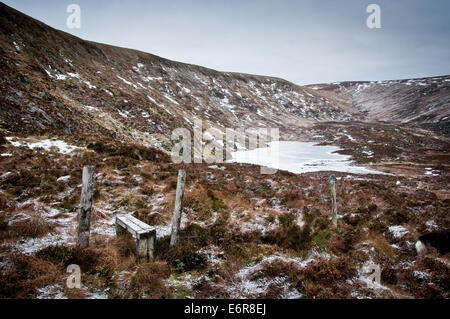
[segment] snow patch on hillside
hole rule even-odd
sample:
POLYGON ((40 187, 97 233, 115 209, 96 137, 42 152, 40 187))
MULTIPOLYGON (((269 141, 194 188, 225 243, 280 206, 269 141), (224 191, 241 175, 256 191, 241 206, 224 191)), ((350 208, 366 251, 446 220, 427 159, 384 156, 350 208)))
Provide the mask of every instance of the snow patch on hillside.
POLYGON ((78 150, 82 150, 85 148, 75 146, 69 144, 64 141, 55 139, 47 139, 36 141, 31 141, 28 139, 21 139, 14 137, 5 137, 12 145, 16 147, 20 147, 24 146, 34 150, 35 149, 41 148, 47 151, 55 151, 59 153, 66 154, 72 153, 74 151, 78 150))
POLYGON ((390 229, 389 230, 395 238, 401 238, 408 233, 409 233, 408 229, 402 226, 392 226, 388 228, 390 229))

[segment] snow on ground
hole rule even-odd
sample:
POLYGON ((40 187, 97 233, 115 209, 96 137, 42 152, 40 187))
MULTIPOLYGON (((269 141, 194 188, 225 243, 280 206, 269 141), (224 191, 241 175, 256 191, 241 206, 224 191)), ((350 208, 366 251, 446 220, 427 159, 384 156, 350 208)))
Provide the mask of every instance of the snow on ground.
POLYGON ((147 98, 155 104, 160 107, 170 115, 173 115, 165 106, 159 103, 153 98, 151 96, 147 95, 147 98))
POLYGON ((110 95, 112 97, 114 97, 114 94, 110 91, 106 89, 103 89, 103 91, 110 95))
POLYGON ((438 227, 438 226, 434 220, 430 220, 426 222, 426 226, 431 228, 433 229, 437 229, 438 227))
POLYGON ((420 271, 414 271, 413 273, 415 277, 425 280, 429 280, 430 279, 430 275, 428 273, 420 271))
POLYGON ((174 104, 178 105, 180 104, 167 94, 164 94, 164 97, 168 100, 174 104))
POLYGON ((369 150, 365 150, 360 153, 362 153, 368 156, 369 157, 373 156, 374 154, 374 152, 369 150))
POLYGON ((123 111, 123 112, 120 110, 118 110, 119 115, 125 118, 128 118, 129 114, 130 115, 128 111, 123 111))
POLYGON ((37 299, 68 299, 66 295, 64 294, 62 285, 58 284, 54 284, 56 285, 49 285, 38 289, 38 294, 37 299))
POLYGON ((226 167, 224 166, 218 167, 220 166, 214 165, 210 165, 212 166, 208 166, 208 168, 213 169, 217 169, 222 170, 222 171, 226 169, 226 167))
MULTIPOLYGON (((241 279, 241 280, 236 288, 232 290, 232 298, 257 298, 264 295, 267 291, 268 287, 274 286, 281 290, 279 297, 282 299, 297 299, 302 297, 301 293, 287 281, 287 277, 279 276, 272 279, 264 278, 253 280, 241 279)), ((240 271, 237 276, 241 275, 240 271)))
MULTIPOLYGON (((24 207, 32 205, 35 207, 32 209, 36 212, 47 222, 55 225, 55 229, 51 233, 39 238, 21 238, 14 243, 13 249, 23 254, 31 255, 49 246, 60 245, 73 245, 76 243, 77 233, 76 235, 78 209, 71 211, 66 211, 62 209, 52 208, 41 202, 37 198, 32 200, 28 200, 18 205, 18 212, 9 220, 9 224, 17 223, 24 220, 28 220, 32 217, 25 213, 20 211, 24 207)), ((111 211, 111 207, 106 206, 105 209, 100 208, 98 204, 93 205, 94 214, 98 212, 102 218, 99 218, 92 223, 91 232, 91 236, 102 236, 111 237, 115 236, 115 219, 111 217, 115 212, 111 211)), ((64 176, 59 179, 66 180, 71 176, 64 176)))
POLYGON ((64 217, 60 217, 56 219, 52 219, 58 214, 62 212, 56 209, 44 210, 41 203, 35 201, 35 205, 40 206, 39 210, 42 217, 48 221, 56 224, 57 226, 53 232, 41 238, 34 238, 20 239, 15 243, 14 249, 19 251, 24 254, 33 254, 49 246, 60 245, 71 245, 76 243, 76 231, 77 223, 76 221, 77 211, 70 213, 66 212, 64 217))
POLYGON ((243 268, 235 274, 232 284, 229 288, 229 292, 231 293, 231 298, 257 298, 260 296, 265 294, 270 286, 274 286, 281 290, 280 298, 287 299, 292 299, 301 298, 302 294, 294 287, 291 286, 285 277, 279 276, 272 279, 266 278, 257 278, 259 273, 263 270, 265 266, 275 262, 279 262, 288 264, 299 269, 301 269, 320 258, 325 259, 329 259, 332 257, 327 254, 321 254, 314 251, 305 259, 297 258, 281 255, 272 255, 267 257, 263 257, 261 261, 255 264, 243 268))
POLYGON ((425 168, 425 175, 439 176, 440 174, 438 173, 441 173, 437 170, 433 170, 433 168, 425 168))
MULTIPOLYGON (((63 290, 65 290, 61 284, 56 284, 54 285, 49 285, 38 289, 38 294, 37 299, 68 299, 63 290)), ((81 289, 85 295, 87 299, 108 299, 108 295, 98 290, 90 291, 86 286, 81 286, 80 290, 81 289)))
POLYGON ((170 288, 175 288, 189 291, 193 289, 194 285, 200 281, 200 280, 204 279, 208 280, 208 278, 204 276, 199 277, 189 273, 185 273, 187 274, 180 275, 178 276, 174 274, 171 275, 166 281, 167 286, 172 287, 170 288))
POLYGON ((344 136, 346 136, 349 140, 354 141, 356 140, 352 137, 352 136, 348 134, 344 134, 344 136))
POLYGON ((267 217, 265 213, 257 211, 253 212, 250 212, 246 210, 242 212, 238 212, 234 209, 231 213, 231 219, 239 228, 242 233, 247 233, 255 231, 261 231, 262 234, 265 234, 277 228, 279 224, 274 223, 267 225, 266 217, 267 217))
MULTIPOLYGON (((95 89, 97 88, 96 86, 91 84, 90 81, 84 80, 82 79, 78 73, 72 73, 68 72, 67 74, 61 74, 56 72, 59 72, 55 69, 53 69, 53 70, 55 74, 56 75, 52 75, 51 71, 45 70, 49 77, 64 81, 68 79, 69 77, 78 79, 79 81, 85 84, 91 89, 95 89)), ((70 64, 72 64, 66 60, 66 62, 67 62, 70 64)), ((49 66, 50 69, 52 69, 52 68, 53 67, 49 66)))
POLYGON ((98 88, 96 86, 91 84, 89 81, 85 80, 82 80, 80 81, 87 85, 90 89, 94 89, 98 88))
POLYGON ((87 294, 87 298, 85 299, 107 299, 109 298, 107 294, 106 293, 99 290, 94 290, 93 292, 85 291, 87 294))
POLYGON ((21 51, 21 48, 14 40, 13 44, 15 47, 17 51, 21 51))
POLYGON ((309 142, 276 141, 278 142, 270 142, 268 148, 259 148, 248 151, 241 151, 233 152, 231 162, 245 163, 263 166, 282 170, 286 170, 297 174, 321 171, 334 171, 351 173, 356 174, 387 174, 385 173, 353 165, 350 160, 351 156, 338 154, 339 147, 333 146, 320 146, 315 143, 309 142))
MULTIPOLYGON (((282 255, 263 256, 261 261, 243 268, 237 272, 227 286, 220 286, 222 290, 226 291, 230 298, 236 299, 243 298, 257 298, 265 295, 271 286, 279 291, 279 297, 283 299, 294 299, 301 298, 302 294, 294 287, 290 284, 285 276, 278 276, 274 278, 265 278, 267 277, 258 278, 258 276, 265 266, 275 262, 287 263, 299 269, 306 267, 309 263, 313 262, 318 258, 330 259, 330 256, 325 254, 321 255, 313 252, 307 259, 294 258, 282 255)), ((219 286, 210 279, 210 278, 204 275, 198 275, 191 273, 185 273, 180 275, 172 275, 166 282, 168 286, 186 291, 192 291, 195 285, 202 281, 206 281, 212 286, 219 286)), ((215 246, 200 251, 207 254, 208 260, 214 265, 223 262, 217 255, 220 251, 215 246), (215 256, 210 259, 210 253, 215 256)))
POLYGON ((33 254, 47 247, 57 245, 66 245, 75 244, 75 235, 68 236, 66 232, 62 234, 51 234, 47 236, 40 238, 31 238, 24 240, 19 240, 15 248, 19 251, 24 254, 29 255, 33 254))
POLYGON ((389 231, 392 233, 395 238, 401 238, 406 234, 409 232, 405 227, 401 226, 391 226, 390 228, 389 226, 389 231))
POLYGON ((5 137, 13 146, 18 147, 24 146, 31 149, 42 148, 46 150, 46 151, 50 151, 55 150, 55 151, 63 154, 67 154, 71 153, 76 150, 81 150, 85 148, 83 148, 68 144, 64 141, 55 139, 47 139, 35 141, 28 139, 21 139, 13 137, 5 137))
POLYGON ((202 249, 197 252, 206 256, 207 260, 211 265, 215 265, 222 264, 224 260, 220 257, 224 254, 223 250, 222 252, 219 247, 212 245, 207 248, 208 249, 204 248, 202 249))
POLYGON ((72 175, 68 175, 60 177, 56 180, 59 182, 61 181, 66 182, 71 176, 72 175))
POLYGON ((135 84, 131 82, 126 80, 126 79, 123 78, 118 75, 117 76, 118 78, 124 82, 124 83, 133 87, 136 89, 138 89, 137 85, 135 85, 135 84))
POLYGON ((84 108, 90 111, 99 112, 100 110, 98 108, 91 106, 84 106, 84 108))

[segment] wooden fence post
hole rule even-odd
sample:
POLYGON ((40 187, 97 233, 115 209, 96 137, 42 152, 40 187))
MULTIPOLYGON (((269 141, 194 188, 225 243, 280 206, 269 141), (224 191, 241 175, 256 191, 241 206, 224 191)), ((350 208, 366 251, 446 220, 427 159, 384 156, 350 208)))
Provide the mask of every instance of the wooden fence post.
POLYGON ((81 204, 79 215, 78 236, 78 240, 77 245, 81 247, 81 248, 85 248, 89 246, 90 226, 91 221, 92 205, 94 189, 94 166, 85 166, 83 169, 82 179, 82 183, 81 204))
POLYGON ((336 179, 334 175, 331 175, 329 178, 331 190, 331 197, 332 215, 332 221, 334 226, 337 226, 337 215, 336 200, 336 196, 335 181, 336 179))
POLYGON ((177 244, 179 232, 181 221, 182 207, 182 203, 184 194, 186 177, 186 172, 183 170, 179 170, 178 175, 176 194, 175 204, 173 213, 172 226, 171 238, 170 242, 170 246, 174 246, 177 244))

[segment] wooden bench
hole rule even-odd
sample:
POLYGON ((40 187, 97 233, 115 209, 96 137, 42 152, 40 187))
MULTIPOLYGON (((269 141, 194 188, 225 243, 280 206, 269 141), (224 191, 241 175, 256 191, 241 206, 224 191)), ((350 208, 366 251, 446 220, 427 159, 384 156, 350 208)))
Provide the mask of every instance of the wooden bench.
POLYGON ((126 234, 127 232, 131 234, 136 240, 136 253, 139 258, 143 257, 147 259, 154 260, 154 252, 156 241, 156 232, 155 228, 150 226, 134 217, 130 215, 117 215, 116 218, 116 235, 118 236, 126 234))

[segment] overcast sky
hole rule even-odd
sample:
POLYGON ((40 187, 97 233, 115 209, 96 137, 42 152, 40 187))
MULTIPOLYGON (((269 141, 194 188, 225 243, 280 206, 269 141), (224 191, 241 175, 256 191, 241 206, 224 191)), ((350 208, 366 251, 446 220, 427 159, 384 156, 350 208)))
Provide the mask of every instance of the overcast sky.
POLYGON ((450 74, 450 1, 446 0, 276 0, 106 0, 1 0, 6 4, 51 26, 88 40, 141 50, 173 60, 200 65, 222 71, 231 71, 280 77, 298 84, 307 84, 351 80, 373 80, 396 79, 450 74), (369 29, 366 25, 366 8, 371 2, 381 6, 381 29, 369 29), (66 24, 67 17, 66 8, 71 2, 81 6, 81 29, 69 29, 66 24))

